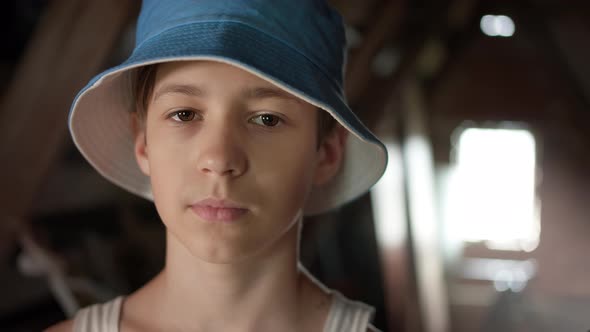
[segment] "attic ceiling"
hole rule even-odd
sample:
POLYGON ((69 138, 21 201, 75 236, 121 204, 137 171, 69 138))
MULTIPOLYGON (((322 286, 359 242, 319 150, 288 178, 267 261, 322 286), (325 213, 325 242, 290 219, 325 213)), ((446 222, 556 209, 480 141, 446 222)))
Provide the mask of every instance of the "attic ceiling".
MULTIPOLYGON (((563 60, 571 67, 577 80, 585 86, 583 94, 589 96, 588 88, 590 80, 590 66, 585 60, 590 53, 587 41, 590 34, 590 3, 585 1, 530 0, 517 2, 506 0, 403 1, 371 0, 329 0, 339 10, 351 28, 349 35, 358 42, 365 40, 378 23, 385 26, 384 38, 373 39, 374 48, 378 50, 388 46, 405 51, 421 38, 425 40, 424 34, 436 38, 440 38, 443 43, 451 47, 456 47, 473 39, 473 34, 481 34, 478 29, 479 19, 482 15, 490 13, 507 14, 517 17, 517 28, 536 31, 540 35, 549 34, 562 53, 563 60)), ((10 80, 11 72, 23 51, 31 34, 46 6, 53 1, 46 0, 3 1, 0 35, 6 43, 0 55, 0 88, 10 80)), ((351 52, 353 59, 356 49, 352 47, 351 52)), ((552 43, 551 38, 546 38, 547 43, 552 43)))
MULTIPOLYGON (((332 4, 339 9, 348 25, 347 32, 350 45, 346 84, 349 101, 362 119, 372 126, 381 113, 389 95, 404 78, 417 72, 424 82, 429 94, 436 90, 448 71, 474 43, 490 37, 484 36, 479 27, 480 18, 486 14, 507 14, 516 21, 516 37, 510 50, 519 52, 528 49, 546 60, 563 77, 581 105, 580 109, 585 112, 590 108, 590 45, 590 3, 582 1, 532 0, 522 2, 481 0, 415 1, 357 0, 330 0, 332 4)), ((15 78, 15 71, 47 7, 59 1, 22 0, 3 2, 0 35, 6 42, 0 57, 0 85, 5 95, 8 88, 15 78)), ((110 58, 124 57, 131 47, 133 24, 122 33, 110 58)), ((60 182, 85 183, 74 179, 85 172, 70 170, 65 175, 53 177, 46 185, 38 188, 50 188, 60 182)), ((63 206, 49 199, 35 209, 42 211, 52 210, 54 205, 63 206)), ((79 162, 80 158, 70 144, 65 153, 79 162)), ((104 66, 121 59, 110 59, 104 66)), ((10 110, 2 109, 0 113, 5 115, 10 110)), ((101 190, 97 189, 95 195, 100 197, 101 190)), ((52 190, 38 189, 47 193, 52 190)), ((68 110, 63 110, 64 119, 68 110)), ((97 184, 94 188, 104 188, 97 184)), ((512 52, 510 56, 519 57, 512 52)))
MULTIPOLYGON (((433 121, 442 121, 453 111, 455 116, 506 119, 541 119, 547 123, 566 122, 563 149, 587 156, 587 125, 590 113, 590 1, 529 0, 524 1, 496 0, 389 1, 385 0, 329 0, 342 14, 348 27, 349 47, 346 90, 353 109, 371 127, 376 126, 385 110, 390 111, 401 86, 410 79, 420 81, 425 93, 433 121), (480 28, 480 18, 488 14, 509 16, 515 21, 516 31, 513 38, 495 38, 484 35, 480 28), (518 100, 515 108, 501 111, 503 98, 518 100), (457 110, 453 100, 461 100, 463 108, 457 110), (491 84, 472 87, 490 78, 491 84), (489 101, 491 85, 496 97, 489 101), (528 101, 527 107, 517 108, 524 103, 520 99, 528 101)), ((77 152, 69 138, 65 123, 72 96, 94 73, 119 61, 129 52, 133 38, 133 17, 137 11, 138 1, 125 4, 117 0, 11 0, 2 2, 0 14, 0 37, 4 42, 0 57, 0 152, 4 157, 0 170, 4 175, 0 180, 0 199, 3 203, 3 213, 0 217, 0 259, 5 259, 14 253, 18 235, 33 217, 65 214, 132 198, 96 174, 77 152), (72 13, 81 12, 100 23, 92 27, 76 17, 58 22, 86 29, 99 37, 110 32, 111 37, 84 39, 62 25, 60 31, 77 37, 73 39, 51 37, 54 43, 47 45, 38 39, 49 36, 47 18, 52 9, 69 6, 72 13), (113 7, 128 11, 118 16, 93 17, 99 9, 108 14, 113 7), (27 162, 12 161, 15 154, 27 162), (31 128, 36 130, 24 131, 19 128, 31 128)), ((433 140, 448 139, 434 132, 433 140)))

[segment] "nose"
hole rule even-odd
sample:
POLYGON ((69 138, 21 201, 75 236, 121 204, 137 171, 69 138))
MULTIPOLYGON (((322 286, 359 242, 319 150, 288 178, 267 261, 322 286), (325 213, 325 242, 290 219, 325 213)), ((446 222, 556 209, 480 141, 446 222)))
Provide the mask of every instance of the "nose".
POLYGON ((228 177, 236 177, 241 175, 246 171, 248 164, 246 154, 240 142, 239 136, 235 133, 226 125, 217 126, 210 124, 209 126, 205 125, 198 139, 200 147, 197 158, 197 167, 203 174, 228 177))

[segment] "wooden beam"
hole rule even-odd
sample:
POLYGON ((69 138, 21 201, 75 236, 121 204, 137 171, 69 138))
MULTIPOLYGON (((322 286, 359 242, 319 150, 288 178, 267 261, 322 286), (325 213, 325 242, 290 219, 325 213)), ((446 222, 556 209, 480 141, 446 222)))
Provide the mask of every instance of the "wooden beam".
POLYGON ((439 235, 441 232, 435 200, 435 166, 432 158, 433 154, 429 138, 427 101, 418 80, 414 78, 406 81, 402 89, 402 108, 404 123, 404 130, 403 155, 406 179, 408 210, 413 258, 413 266, 415 271, 422 326, 424 332, 443 332, 450 331, 449 320, 448 298, 445 284, 443 255, 440 250, 442 246, 439 235))
MULTIPOLYGON (((362 120, 367 124, 369 128, 374 128, 379 122, 383 112, 387 109, 386 105, 390 102, 391 98, 398 98, 401 93, 400 89, 405 81, 412 80, 418 73, 420 62, 432 48, 427 47, 438 37, 443 43, 451 36, 463 35, 465 31, 471 31, 467 26, 474 16, 479 0, 447 0, 433 3, 426 12, 426 16, 422 21, 427 22, 418 29, 409 32, 410 37, 404 37, 407 43, 399 46, 403 51, 400 62, 395 70, 390 76, 384 78, 370 77, 366 86, 356 101, 364 110, 360 115, 362 120)), ((431 69, 434 76, 433 80, 437 81, 441 71, 451 60, 448 55, 443 57, 443 61, 438 63, 431 69)))
POLYGON ((0 232, 5 236, 19 226, 17 221, 29 216, 37 192, 48 171, 57 161, 67 134, 67 115, 74 96, 102 67, 111 53, 113 46, 138 9, 137 1, 99 0, 55 0, 50 2, 34 33, 14 74, 13 80, 4 93, 0 105, 0 153, 2 160, 0 167, 0 201, 2 205, 2 216, 0 220, 0 232), (7 220, 13 220, 16 224, 9 226, 7 220))
MULTIPOLYGON (((590 28, 587 23, 585 16, 576 11, 568 11, 552 17, 542 16, 541 10, 533 10, 532 12, 536 14, 534 18, 527 18, 532 25, 537 25, 538 29, 531 29, 530 32, 536 34, 533 39, 551 61, 561 72, 563 76, 568 82, 573 92, 579 100, 582 110, 585 115, 585 120, 589 119, 588 114, 590 107, 590 65, 587 63, 590 58, 590 48, 587 41, 590 40, 590 28)), ((520 15, 525 16, 526 11, 521 8, 520 15)))
MULTIPOLYGON (((413 38, 403 38, 409 41, 403 48, 404 52, 396 69, 389 77, 383 78, 372 77, 356 100, 365 110, 361 115, 362 119, 383 138, 392 137, 394 146, 397 150, 408 134, 407 121, 407 114, 410 110, 408 103, 408 87, 417 87, 416 75, 420 65, 419 60, 423 58, 426 52, 430 52, 428 43, 441 35, 441 29, 447 27, 447 21, 452 20, 451 29, 462 29, 476 6, 477 0, 456 0, 448 2, 439 2, 432 5, 422 28, 413 32, 413 38)), ((407 234, 399 237, 399 243, 394 249, 380 243, 380 252, 384 274, 385 295, 390 328, 397 331, 449 331, 449 324, 445 304, 445 295, 440 275, 430 280, 436 286, 432 295, 427 293, 428 279, 424 274, 425 253, 432 252, 432 238, 425 242, 415 238, 418 232, 411 218, 412 209, 410 193, 408 189, 404 194, 396 194, 407 203, 408 212, 407 234)), ((390 151, 390 166, 398 168, 404 159, 400 152, 390 151)), ((419 97, 420 103, 420 112, 426 112, 424 96, 420 89, 419 97)), ((439 265, 437 273, 441 274, 439 265)), ((393 186, 389 191, 394 192, 393 186)))
POLYGON ((379 12, 376 20, 365 37, 360 48, 351 58, 348 65, 346 77, 346 92, 349 103, 353 106, 367 87, 371 76, 371 63, 374 57, 387 41, 400 32, 401 25, 405 12, 406 1, 402 0, 389 0, 379 12))
POLYGON ((373 14, 374 8, 381 0, 365 0, 361 1, 339 0, 329 0, 330 4, 335 7, 342 16, 347 24, 355 26, 363 26, 372 18, 373 14))

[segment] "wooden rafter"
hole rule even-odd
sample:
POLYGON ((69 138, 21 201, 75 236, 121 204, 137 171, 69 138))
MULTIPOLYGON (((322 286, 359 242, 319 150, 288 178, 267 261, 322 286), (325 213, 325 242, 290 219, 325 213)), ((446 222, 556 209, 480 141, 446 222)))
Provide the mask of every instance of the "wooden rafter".
POLYGON ((346 81, 346 92, 350 104, 354 105, 367 87, 370 79, 371 72, 370 67, 371 63, 375 56, 388 40, 399 33, 405 13, 406 0, 388 0, 380 10, 377 18, 362 42, 360 50, 350 59, 347 70, 346 81))
POLYGON ((0 184, 0 200, 2 204, 2 215, 0 225, 4 239, 15 231, 20 221, 31 213, 36 194, 47 172, 57 160, 67 133, 67 116, 70 104, 77 91, 104 65, 121 33, 138 8, 136 1, 101 0, 55 0, 50 2, 34 33, 14 74, 14 79, 4 92, 0 105, 0 152, 2 156, 0 184))

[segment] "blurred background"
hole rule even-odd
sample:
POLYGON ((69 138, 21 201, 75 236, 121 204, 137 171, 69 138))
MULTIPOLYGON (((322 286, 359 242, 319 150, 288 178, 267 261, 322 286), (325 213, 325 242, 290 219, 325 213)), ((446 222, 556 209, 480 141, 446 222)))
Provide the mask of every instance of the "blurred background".
MULTIPOLYGON (((385 175, 371 192, 337 211, 306 220, 302 246, 302 262, 327 285, 376 307, 375 326, 385 331, 431 332, 458 331, 588 331, 590 327, 590 152, 590 2, 546 0, 412 0, 332 0, 346 21, 349 53, 345 85, 352 108, 386 144, 391 158, 385 175)), ((138 0, 14 0, 1 3, 0 108, 0 331, 36 331, 72 315, 80 307, 133 291, 156 274, 163 264, 164 230, 152 205, 106 182, 88 165, 74 147, 65 126, 69 107, 77 91, 96 73, 122 61, 132 51, 138 0)))

